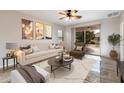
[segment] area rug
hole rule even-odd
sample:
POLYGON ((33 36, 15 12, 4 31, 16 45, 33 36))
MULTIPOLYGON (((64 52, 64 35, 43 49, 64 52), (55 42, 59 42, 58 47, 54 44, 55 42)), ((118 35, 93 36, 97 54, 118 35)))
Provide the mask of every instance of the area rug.
POLYGON ((49 84, 50 83, 83 83, 89 72, 92 68, 96 61, 96 60, 90 58, 84 57, 82 60, 74 59, 74 62, 72 64, 72 68, 70 72, 68 69, 62 68, 57 69, 57 70, 52 73, 50 71, 50 67, 47 62, 47 61, 42 62, 37 64, 37 66, 38 66, 42 68, 51 73, 50 76, 49 84))

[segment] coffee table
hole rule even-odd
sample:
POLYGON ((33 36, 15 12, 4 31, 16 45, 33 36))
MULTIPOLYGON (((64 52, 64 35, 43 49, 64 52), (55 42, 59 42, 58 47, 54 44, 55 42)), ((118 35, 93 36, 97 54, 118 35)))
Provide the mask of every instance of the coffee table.
POLYGON ((51 67, 51 73, 56 70, 60 68, 61 67, 63 67, 67 69, 71 70, 71 65, 73 61, 73 57, 71 55, 70 58, 66 58, 62 57, 64 58, 59 58, 59 59, 54 57, 54 58, 49 59, 48 62, 48 63, 51 67))

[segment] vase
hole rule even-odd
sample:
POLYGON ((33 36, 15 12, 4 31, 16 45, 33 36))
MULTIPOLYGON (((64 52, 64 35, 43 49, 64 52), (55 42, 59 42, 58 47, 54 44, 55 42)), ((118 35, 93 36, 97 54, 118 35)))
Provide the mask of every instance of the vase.
POLYGON ((118 58, 118 54, 115 50, 111 50, 110 53, 110 55, 111 59, 116 60, 118 58))

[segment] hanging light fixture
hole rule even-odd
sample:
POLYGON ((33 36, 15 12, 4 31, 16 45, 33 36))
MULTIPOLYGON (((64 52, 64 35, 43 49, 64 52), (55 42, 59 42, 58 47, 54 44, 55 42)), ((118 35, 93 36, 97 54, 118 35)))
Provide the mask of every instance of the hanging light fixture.
POLYGON ((82 16, 77 15, 77 12, 79 11, 75 10, 67 10, 63 12, 59 12, 59 14, 60 14, 64 17, 59 18, 59 20, 65 19, 68 20, 76 20, 82 18, 82 16))

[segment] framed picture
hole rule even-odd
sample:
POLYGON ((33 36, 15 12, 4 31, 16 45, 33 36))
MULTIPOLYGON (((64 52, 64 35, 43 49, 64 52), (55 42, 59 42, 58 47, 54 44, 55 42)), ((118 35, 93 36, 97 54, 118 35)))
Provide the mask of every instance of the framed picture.
POLYGON ((44 39, 43 26, 43 24, 38 22, 35 24, 35 39, 40 40, 40 39, 44 39))
POLYGON ((33 22, 29 20, 25 19, 22 19, 22 39, 27 39, 32 40, 33 38, 33 22))
POLYGON ((49 25, 45 25, 46 31, 45 35, 46 39, 52 39, 52 27, 49 25))

